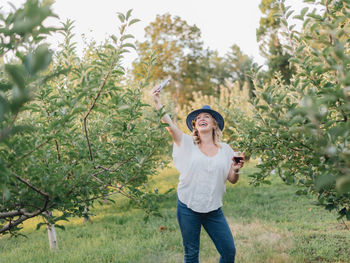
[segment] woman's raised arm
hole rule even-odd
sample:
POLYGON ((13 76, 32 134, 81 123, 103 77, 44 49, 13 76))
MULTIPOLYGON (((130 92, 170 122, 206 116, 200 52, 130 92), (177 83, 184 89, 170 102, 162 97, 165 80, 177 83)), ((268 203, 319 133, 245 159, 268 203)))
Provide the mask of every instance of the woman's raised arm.
MULTIPOLYGON (((168 114, 165 114, 162 118, 162 122, 165 123, 166 123, 170 126, 166 127, 166 128, 169 132, 177 146, 180 147, 182 134, 181 130, 175 125, 168 114)), ((162 106, 160 99, 160 92, 158 89, 159 86, 156 86, 152 89, 151 94, 152 96, 154 101, 154 105, 157 110, 159 110, 162 106)))

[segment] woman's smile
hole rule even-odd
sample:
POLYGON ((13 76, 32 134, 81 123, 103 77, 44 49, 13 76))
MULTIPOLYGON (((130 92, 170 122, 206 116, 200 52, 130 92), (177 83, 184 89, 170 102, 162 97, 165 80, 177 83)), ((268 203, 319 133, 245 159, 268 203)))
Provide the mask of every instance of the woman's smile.
POLYGON ((208 123, 204 121, 200 122, 199 121, 199 125, 200 127, 204 127, 208 126, 208 123))
POLYGON ((202 113, 198 115, 195 120, 196 121, 197 129, 199 130, 208 129, 206 128, 211 128, 212 125, 213 127, 213 121, 211 115, 207 113, 202 113))

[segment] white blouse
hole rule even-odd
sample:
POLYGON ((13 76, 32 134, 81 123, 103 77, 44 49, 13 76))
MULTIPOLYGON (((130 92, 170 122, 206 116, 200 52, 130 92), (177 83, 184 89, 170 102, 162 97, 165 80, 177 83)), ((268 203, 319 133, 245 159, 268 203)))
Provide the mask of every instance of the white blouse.
POLYGON ((218 209, 222 206, 222 198, 226 190, 225 184, 232 162, 232 158, 236 154, 229 145, 225 143, 221 143, 221 147, 215 156, 209 157, 202 153, 198 146, 193 141, 192 136, 184 134, 182 136, 180 147, 179 147, 174 143, 172 155, 175 167, 176 167, 180 174, 179 182, 177 192, 179 200, 189 208, 196 212, 205 213, 218 209))

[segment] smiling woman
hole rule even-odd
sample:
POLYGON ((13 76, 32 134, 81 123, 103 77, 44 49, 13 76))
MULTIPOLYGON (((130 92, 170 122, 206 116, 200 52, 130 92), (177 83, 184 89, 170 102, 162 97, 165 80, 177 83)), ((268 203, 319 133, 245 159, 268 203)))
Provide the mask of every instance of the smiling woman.
POLYGON ((211 110, 209 105, 205 105, 202 109, 191 112, 186 119, 186 123, 188 127, 192 132, 193 139, 195 143, 199 145, 200 143, 199 129, 202 131, 209 130, 213 130, 212 137, 213 137, 214 145, 219 148, 221 147, 219 143, 220 143, 222 137, 222 133, 221 131, 224 127, 224 121, 221 115, 215 111, 211 110))
MULTIPOLYGON (((220 113, 211 109, 207 104, 200 109, 195 110, 188 114, 186 121, 187 126, 192 133, 192 136, 182 133, 166 113, 161 120, 169 125, 167 128, 172 137, 174 142, 172 155, 175 166, 180 173, 179 183, 177 189, 177 217, 182 235, 184 250, 184 256, 185 262, 198 262, 200 242, 200 234, 202 225, 214 243, 220 255, 220 262, 234 262, 235 258, 236 250, 233 237, 227 222, 221 208, 223 196, 226 190, 225 183, 228 179, 232 184, 236 183, 239 177, 239 171, 244 162, 236 163, 233 158, 236 154, 228 144, 221 142, 221 137, 224 126, 224 120, 220 113)), ((153 97, 156 109, 160 111, 163 107, 160 101, 159 86, 154 87, 151 93, 153 97)))

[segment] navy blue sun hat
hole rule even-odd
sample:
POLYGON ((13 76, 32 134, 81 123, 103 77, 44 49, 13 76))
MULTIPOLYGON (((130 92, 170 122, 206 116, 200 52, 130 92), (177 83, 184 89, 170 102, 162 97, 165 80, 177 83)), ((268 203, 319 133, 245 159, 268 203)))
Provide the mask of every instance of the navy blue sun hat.
POLYGON ((204 105, 201 109, 195 110, 188 114, 186 121, 186 123, 188 127, 191 131, 193 131, 192 122, 200 113, 205 112, 206 112, 212 115, 212 116, 216 121, 218 125, 220 130, 222 131, 224 127, 224 120, 221 114, 216 111, 212 110, 210 106, 206 105, 204 105))

